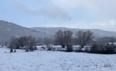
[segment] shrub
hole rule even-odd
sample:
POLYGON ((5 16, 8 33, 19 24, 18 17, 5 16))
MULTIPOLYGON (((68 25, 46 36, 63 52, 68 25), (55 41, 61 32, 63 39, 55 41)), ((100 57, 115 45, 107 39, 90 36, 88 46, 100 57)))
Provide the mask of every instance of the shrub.
POLYGON ((99 44, 95 44, 91 47, 91 51, 89 52, 95 53, 99 53, 108 54, 115 53, 115 50, 116 46, 107 44, 108 45, 99 44))
POLYGON ((11 39, 9 43, 9 46, 7 46, 11 49, 11 53, 13 49, 21 49, 22 47, 25 48, 26 52, 28 49, 28 51, 32 51, 37 49, 36 46, 36 41, 34 37, 30 36, 23 36, 25 37, 13 38, 11 39))
POLYGON ((70 52, 72 52, 73 51, 72 46, 73 45, 67 45, 67 50, 65 51, 70 52))

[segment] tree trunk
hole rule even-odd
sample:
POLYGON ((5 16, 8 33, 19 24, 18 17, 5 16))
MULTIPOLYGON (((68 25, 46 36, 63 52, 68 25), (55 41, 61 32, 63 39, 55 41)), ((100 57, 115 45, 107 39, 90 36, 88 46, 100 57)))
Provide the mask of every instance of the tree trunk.
POLYGON ((64 47, 65 49, 65 45, 61 45, 63 49, 64 47))
POLYGON ((12 47, 10 50, 10 53, 14 52, 13 51, 12 47))
POLYGON ((81 49, 84 48, 84 45, 81 45, 81 49))
POLYGON ((81 45, 81 46, 80 50, 81 52, 84 47, 84 45, 81 45))
POLYGON ((72 46, 73 45, 67 45, 67 50, 65 51, 70 52, 72 52, 73 51, 72 46))

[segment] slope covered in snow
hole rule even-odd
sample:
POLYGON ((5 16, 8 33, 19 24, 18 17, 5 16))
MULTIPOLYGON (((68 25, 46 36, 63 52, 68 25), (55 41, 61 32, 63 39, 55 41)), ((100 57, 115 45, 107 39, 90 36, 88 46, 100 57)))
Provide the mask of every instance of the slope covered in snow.
POLYGON ((116 57, 115 53, 114 55, 103 55, 95 54, 79 53, 73 53, 75 52, 68 53, 64 52, 46 51, 41 51, 29 52, 25 52, 21 50, 17 50, 19 51, 16 53, 9 53, 9 50, 4 48, 0 48, 0 58, 1 56, 0 63, 0 71, 116 71, 116 57))
POLYGON ((42 35, 38 35, 41 34, 37 31, 33 30, 29 28, 23 27, 14 23, 2 20, 0 20, 0 42, 2 42, 8 40, 13 37, 16 36, 14 37, 27 36, 31 35, 37 37, 42 35))

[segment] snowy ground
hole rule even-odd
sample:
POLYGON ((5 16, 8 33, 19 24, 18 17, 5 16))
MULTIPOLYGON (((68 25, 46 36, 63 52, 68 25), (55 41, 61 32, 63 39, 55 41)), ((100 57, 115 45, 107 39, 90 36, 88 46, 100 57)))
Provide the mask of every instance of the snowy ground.
POLYGON ((22 50, 20 50, 16 53, 9 53, 9 50, 4 48, 0 48, 0 71, 116 71, 116 57, 115 53, 114 55, 103 55, 95 54, 79 53, 73 53, 75 52, 68 53, 64 52, 46 51, 41 51, 29 52, 25 52, 22 50))

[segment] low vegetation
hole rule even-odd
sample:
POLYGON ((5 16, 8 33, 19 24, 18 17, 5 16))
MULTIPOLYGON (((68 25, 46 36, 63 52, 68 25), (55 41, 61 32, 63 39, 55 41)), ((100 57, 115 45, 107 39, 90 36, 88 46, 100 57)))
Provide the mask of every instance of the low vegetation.
MULTIPOLYGON (((116 49, 115 41, 116 43, 116 38, 112 37, 97 38, 97 40, 91 31, 78 31, 77 34, 72 34, 74 33, 68 30, 61 30, 57 31, 53 38, 49 37, 41 38, 41 40, 35 40, 37 39, 31 36, 25 36, 17 38, 12 38, 9 42, 8 47, 10 48, 10 52, 16 52, 15 48, 16 49, 25 49, 26 52, 35 50, 37 49, 36 46, 39 45, 46 45, 46 48, 46 49, 50 51, 51 49, 52 51, 54 47, 51 45, 59 45, 64 49, 65 49, 66 52, 70 52, 77 51, 82 52, 82 51, 86 52, 97 53, 102 53, 106 54, 115 53, 115 47, 116 49), (75 45, 76 45, 80 46, 76 48, 78 48, 78 50, 74 50, 73 46, 75 45)), ((45 47, 41 47, 44 48, 45 48, 45 47)))
MULTIPOLYGON (((15 49, 25 49, 26 52, 36 50, 36 39, 34 37, 30 36, 23 36, 25 37, 13 38, 11 39, 9 43, 8 48, 12 49, 10 51, 10 52, 14 52, 15 49)), ((16 52, 16 51, 15 50, 15 52, 16 52)))

